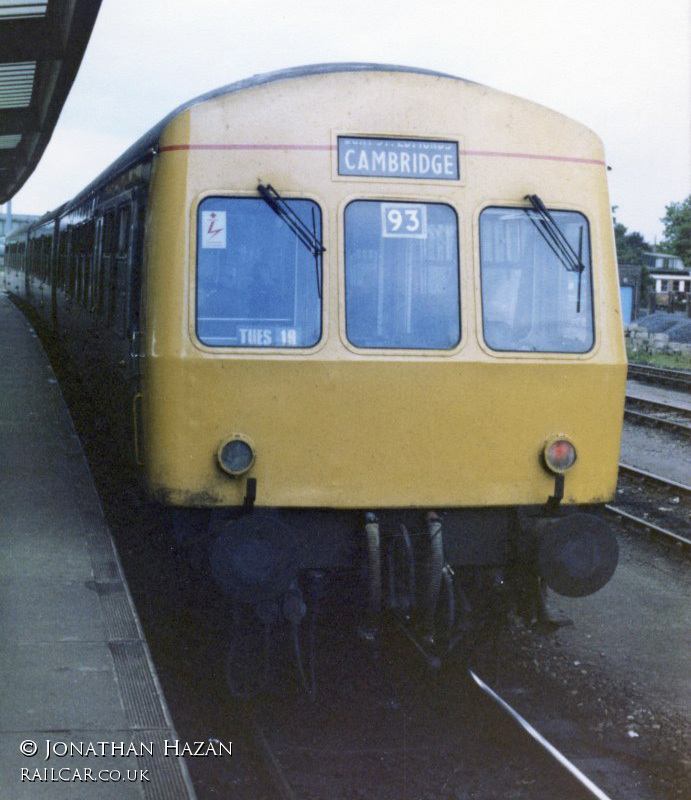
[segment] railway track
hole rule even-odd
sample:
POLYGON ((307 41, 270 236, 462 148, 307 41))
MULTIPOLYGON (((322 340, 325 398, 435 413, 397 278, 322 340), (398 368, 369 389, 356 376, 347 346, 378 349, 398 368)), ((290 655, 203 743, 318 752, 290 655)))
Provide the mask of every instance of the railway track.
MULTIPOLYGON (((526 775, 532 774, 544 781, 545 773, 550 772, 551 780, 560 786, 560 796, 567 796, 572 800, 610 800, 609 796, 589 778, 525 719, 504 699, 472 671, 468 674, 476 687, 499 711, 499 719, 507 732, 499 732, 496 719, 493 725, 494 736, 508 742, 521 741, 513 760, 519 758, 525 761, 526 775), (568 795, 562 794, 568 787, 568 795)), ((262 782, 267 785, 270 797, 280 800, 300 800, 304 791, 311 797, 316 796, 311 777, 306 778, 289 760, 282 764, 280 755, 263 729, 260 721, 250 710, 242 714, 243 723, 250 732, 250 739, 254 748, 253 759, 262 782), (310 788, 297 789, 305 784, 310 788)), ((343 788, 340 783, 338 761, 336 754, 327 749, 322 752, 318 771, 321 797, 336 796, 343 788)), ((378 796, 392 796, 383 773, 381 782, 377 784, 378 796)), ((384 747, 379 758, 375 752, 370 755, 376 761, 384 761, 394 748, 384 747)), ((491 770, 488 765, 488 775, 486 785, 487 796, 493 796, 491 770)), ((293 758, 304 755, 305 749, 298 747, 291 751, 293 758)), ((463 784, 464 774, 462 769, 456 773, 459 786, 463 784)), ((422 749, 432 754, 438 749, 429 743, 422 749)), ((357 796, 370 797, 368 790, 362 787, 357 796)), ((350 755, 364 757, 370 754, 355 750, 350 755)), ((533 783, 530 779, 523 778, 524 783, 533 783)), ((540 789, 533 796, 542 797, 540 789)), ((438 746, 444 749, 444 743, 440 742, 438 746)), ((410 755, 416 747, 411 745, 410 755)), ((463 752, 462 743, 458 751, 463 752)))
POLYGON ((691 392, 691 372, 687 371, 653 367, 647 365, 629 364, 628 369, 628 375, 629 379, 637 380, 689 392, 691 392))
POLYGON ((691 494, 691 487, 625 464, 619 464, 619 486, 615 503, 605 505, 606 510, 620 519, 629 527, 658 535, 683 546, 691 545, 691 525, 689 520, 688 501, 691 494))
POLYGON ((294 790, 289 781, 285 770, 255 715, 249 708, 245 708, 239 715, 252 749, 251 758, 262 781, 266 786, 269 792, 269 796, 278 800, 299 800, 299 796, 294 790))
POLYGON ((688 499, 691 494, 691 487, 644 470, 621 463, 619 465, 619 472, 620 476, 625 476, 656 487, 673 495, 680 495, 688 499))
POLYGON ((688 409, 675 406, 671 404, 626 395, 625 419, 632 422, 665 429, 673 432, 678 435, 691 437, 691 413, 688 409))
POLYGON ((543 736, 505 700, 471 670, 470 675, 482 692, 486 695, 513 721, 529 736, 538 747, 559 765, 561 769, 571 777, 583 796, 600 800, 610 800, 609 796, 580 770, 562 753, 543 736))

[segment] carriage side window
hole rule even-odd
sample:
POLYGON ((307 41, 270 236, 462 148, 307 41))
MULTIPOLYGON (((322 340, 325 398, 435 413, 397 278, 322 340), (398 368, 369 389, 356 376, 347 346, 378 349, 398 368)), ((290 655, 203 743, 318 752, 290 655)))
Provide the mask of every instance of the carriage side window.
POLYGON ((347 337, 352 344, 365 348, 430 349, 451 349, 460 341, 460 319, 458 223, 455 211, 449 205, 439 204, 361 200, 350 202, 345 211, 345 268, 347 337))
POLYGON ((68 222, 66 225, 64 234, 66 242, 65 246, 66 258, 66 291, 69 297, 73 299, 76 295, 77 268, 76 265, 76 237, 75 228, 68 222))
POLYGON ((53 232, 43 237, 42 240, 41 267, 41 280, 49 284, 51 278, 52 255, 53 239, 53 232))
POLYGON ((572 353, 585 353, 593 347, 594 337, 589 229, 586 218, 580 213, 568 211, 550 211, 553 221, 566 239, 567 247, 577 255, 583 270, 573 269, 532 209, 489 207, 480 216, 480 248, 483 330, 485 342, 494 350, 572 353))
POLYGON ((115 250, 113 262, 113 272, 111 276, 111 306, 112 314, 111 318, 113 326, 117 332, 124 336, 126 332, 127 294, 127 284, 129 276, 129 262, 131 226, 132 220, 131 207, 128 203, 118 207, 117 218, 117 234, 114 242, 115 250))
MULTIPOLYGON (((197 226, 196 334, 200 341, 208 346, 239 347, 274 347, 301 348, 313 346, 321 337, 321 304, 317 268, 314 255, 262 198, 208 197, 199 204, 197 226)), ((310 200, 286 198, 286 203, 311 231, 315 225, 317 237, 321 236, 321 213, 318 205, 310 200)))
POLYGON ((103 221, 100 227, 101 240, 99 249, 100 261, 94 283, 97 294, 94 304, 98 311, 106 316, 106 324, 124 337, 126 330, 127 298, 127 283, 129 272, 130 250, 130 236, 132 212, 130 203, 126 203, 110 209, 103 215, 103 221))
POLYGON ((72 249, 73 259, 75 263, 76 281, 76 298, 84 307, 88 307, 88 293, 91 255, 90 251, 89 228, 88 223, 81 223, 73 229, 72 244, 72 249))
POLYGON ((82 293, 83 278, 82 274, 83 266, 81 240, 81 226, 75 225, 72 229, 71 244, 72 242, 72 257, 74 276, 74 298, 81 303, 82 293))
POLYGON ((56 287, 64 292, 67 288, 68 260, 68 236, 65 228, 61 225, 58 235, 58 249, 57 264, 56 287))
POLYGON ((85 308, 90 309, 92 302, 91 292, 92 284, 93 250, 93 222, 90 221, 82 223, 79 227, 79 257, 81 265, 80 269, 81 281, 81 302, 85 308))
POLYGON ((27 266, 27 275, 34 276, 37 274, 37 250, 38 244, 36 238, 30 238, 29 240, 27 266))
POLYGON ((100 261, 99 268, 101 289, 98 305, 100 314, 106 315, 108 324, 110 324, 112 315, 111 300, 113 292, 111 284, 112 276, 115 269, 115 259, 116 255, 114 242, 116 233, 115 212, 112 208, 104 214, 100 230, 101 237, 100 248, 100 261))

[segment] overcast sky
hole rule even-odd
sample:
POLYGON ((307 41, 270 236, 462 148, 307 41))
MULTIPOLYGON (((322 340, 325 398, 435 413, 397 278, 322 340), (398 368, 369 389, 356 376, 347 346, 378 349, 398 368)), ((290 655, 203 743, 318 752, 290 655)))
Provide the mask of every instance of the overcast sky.
POLYGON ((430 68, 467 78, 538 102, 585 123, 603 138, 610 171, 610 196, 620 222, 641 233, 651 242, 662 235, 661 219, 669 202, 682 200, 691 193, 690 48, 691 0, 384 0, 293 0, 103 0, 99 17, 79 73, 44 158, 23 189, 12 200, 16 213, 43 213, 74 195, 145 131, 181 102, 211 89, 257 73, 304 64, 337 61, 372 61, 430 68))

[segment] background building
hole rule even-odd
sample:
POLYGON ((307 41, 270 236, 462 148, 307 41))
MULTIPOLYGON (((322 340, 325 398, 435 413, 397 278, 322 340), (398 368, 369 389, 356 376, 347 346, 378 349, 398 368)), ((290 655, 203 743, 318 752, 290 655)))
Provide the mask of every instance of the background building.
POLYGON ((12 230, 22 225, 39 218, 37 215, 16 214, 12 214, 10 204, 7 203, 7 212, 0 214, 0 270, 4 265, 4 260, 5 238, 12 230))
POLYGON ((655 307, 670 310, 689 310, 689 295, 691 291, 691 270, 686 269, 681 257, 663 253, 653 252, 644 254, 644 264, 649 273, 650 294, 654 299, 655 307))

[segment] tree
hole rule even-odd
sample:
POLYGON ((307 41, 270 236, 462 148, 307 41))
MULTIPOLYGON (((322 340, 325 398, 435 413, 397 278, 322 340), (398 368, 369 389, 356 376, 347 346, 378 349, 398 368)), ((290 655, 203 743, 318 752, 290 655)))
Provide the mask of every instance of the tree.
MULTIPOLYGON (((652 249, 639 232, 634 231, 629 233, 625 225, 619 222, 613 217, 616 250, 618 263, 632 265, 643 265, 643 254, 652 249)), ((617 207, 615 206, 612 211, 615 212, 617 207)))
POLYGON ((691 194, 683 201, 678 203, 673 202, 666 206, 666 214, 661 220, 664 225, 664 236, 660 250, 681 257, 685 266, 691 266, 691 194))

